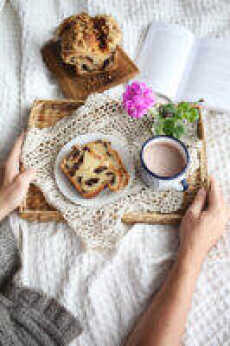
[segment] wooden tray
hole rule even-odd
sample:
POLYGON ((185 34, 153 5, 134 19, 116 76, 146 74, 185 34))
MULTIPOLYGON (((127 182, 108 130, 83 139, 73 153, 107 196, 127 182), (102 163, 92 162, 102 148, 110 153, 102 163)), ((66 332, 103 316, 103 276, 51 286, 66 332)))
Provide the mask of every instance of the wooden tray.
POLYGON ((55 75, 66 98, 70 98, 78 100, 85 100, 88 96, 90 94, 94 92, 102 92, 110 88, 126 82, 140 72, 137 67, 126 54, 121 47, 118 47, 117 68, 112 71, 109 71, 98 74, 94 74, 90 76, 83 76, 77 75, 72 65, 64 64, 60 56, 60 42, 49 41, 42 49, 42 56, 49 70, 55 75))
MULTIPOLYGON (((198 129, 198 135, 202 142, 202 148, 199 154, 200 162, 200 167, 188 180, 190 187, 188 191, 184 195, 184 201, 182 210, 176 213, 162 214, 153 212, 151 213, 139 213, 141 212, 129 213, 123 215, 122 221, 128 224, 141 223, 164 224, 174 224, 180 222, 181 219, 187 207, 193 199, 198 189, 202 186, 208 189, 208 179, 206 159, 205 140, 201 111, 198 129)), ((28 127, 46 128, 54 125, 59 120, 64 117, 72 114, 83 103, 82 101, 68 100, 37 100, 33 104, 29 119, 28 127)), ((25 219, 32 221, 63 221, 61 214, 52 207, 48 205, 41 191, 35 186, 32 184, 25 200, 19 210, 20 216, 25 219)))

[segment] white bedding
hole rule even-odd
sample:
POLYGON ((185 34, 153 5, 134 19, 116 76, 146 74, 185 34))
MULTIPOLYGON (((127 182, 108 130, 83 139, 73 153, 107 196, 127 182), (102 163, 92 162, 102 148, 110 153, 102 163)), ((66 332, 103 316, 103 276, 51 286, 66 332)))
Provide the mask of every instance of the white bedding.
MULTIPOLYGON (((85 331, 72 345, 87 346, 112 346, 119 345, 132 327, 136 318, 145 307, 149 298, 165 277, 170 261, 174 258, 177 245, 176 232, 170 230, 163 232, 158 227, 137 225, 123 238, 118 249, 112 254, 93 252, 85 253, 78 238, 66 225, 51 223, 46 224, 28 223, 13 216, 10 221, 17 236, 21 226, 23 237, 22 250, 23 268, 18 279, 24 284, 38 288, 56 297, 79 318, 85 331)), ((47 98, 62 97, 55 80, 51 78, 41 60, 40 47, 50 37, 55 26, 66 16, 84 10, 92 14, 107 12, 114 15, 121 24, 124 35, 123 45, 133 59, 137 56, 147 29, 152 19, 183 24, 200 36, 230 36, 230 3, 226 0, 97 0, 90 1, 76 0, 61 1, 57 0, 14 0, 6 3, 2 10, 5 0, 0 0, 0 61, 0 159, 4 159, 20 128, 26 126, 27 112, 34 98, 47 98)), ((230 345, 230 289, 229 236, 220 243, 218 250, 214 249, 206 262, 198 283, 184 338, 185 345, 194 346, 205 346, 230 345)), ((230 166, 230 146, 229 141, 230 125, 228 114, 220 115, 213 114, 207 121, 209 168, 221 180, 227 197, 230 196, 229 178, 230 166)))

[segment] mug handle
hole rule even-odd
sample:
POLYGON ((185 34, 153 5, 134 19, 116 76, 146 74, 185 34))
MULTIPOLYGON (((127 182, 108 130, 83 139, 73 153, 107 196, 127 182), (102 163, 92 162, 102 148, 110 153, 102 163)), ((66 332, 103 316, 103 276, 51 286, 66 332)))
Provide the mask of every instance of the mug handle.
POLYGON ((189 185, 186 179, 182 179, 184 180, 181 180, 182 188, 183 186, 183 191, 187 191, 189 187, 189 185))

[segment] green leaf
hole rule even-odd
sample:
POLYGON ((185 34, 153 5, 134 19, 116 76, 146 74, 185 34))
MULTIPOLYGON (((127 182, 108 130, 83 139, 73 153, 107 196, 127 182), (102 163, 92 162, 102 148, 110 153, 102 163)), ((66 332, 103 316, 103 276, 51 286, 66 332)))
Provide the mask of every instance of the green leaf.
POLYGON ((197 108, 191 108, 189 112, 187 113, 186 114, 186 119, 190 122, 195 122, 199 117, 199 112, 197 108))
POLYGON ((194 103, 187 102, 183 101, 176 105, 171 103, 169 104, 160 105, 158 110, 158 114, 154 117, 155 121, 154 125, 155 133, 159 135, 159 134, 163 134, 173 136, 179 139, 186 131, 186 126, 184 122, 185 118, 189 122, 194 122, 199 119, 199 110, 196 108, 194 108, 194 103))
POLYGON ((174 135, 176 138, 180 138, 185 132, 185 126, 181 124, 177 124, 179 125, 176 125, 174 131, 174 135))
POLYGON ((165 119, 164 123, 163 128, 164 133, 167 135, 173 136, 175 124, 175 119, 169 118, 170 119, 165 119))
POLYGON ((163 123, 161 122, 157 122, 159 123, 156 123, 154 127, 155 133, 156 135, 160 135, 164 134, 163 127, 163 123))
POLYGON ((164 121, 164 127, 170 128, 175 126, 175 124, 177 121, 177 119, 173 118, 166 118, 164 121))
POLYGON ((164 104, 160 106, 159 112, 161 116, 164 116, 166 114, 172 114, 172 115, 176 114, 176 105, 175 105, 171 103, 167 104, 164 104))
POLYGON ((184 113, 188 112, 190 108, 190 104, 187 102, 180 102, 177 107, 177 110, 183 113, 184 113))

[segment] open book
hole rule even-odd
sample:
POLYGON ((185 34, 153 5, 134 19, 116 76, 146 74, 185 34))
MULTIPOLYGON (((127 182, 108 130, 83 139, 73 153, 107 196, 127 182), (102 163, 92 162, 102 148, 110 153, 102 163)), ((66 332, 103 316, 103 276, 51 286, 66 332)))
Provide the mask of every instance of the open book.
POLYGON ((153 23, 150 28, 137 61, 141 74, 139 79, 146 82, 156 92, 166 95, 174 101, 184 100, 195 101, 204 98, 206 105, 213 108, 224 109, 230 109, 230 39, 212 39, 208 38, 202 39, 198 39, 188 30, 178 25, 153 23))

